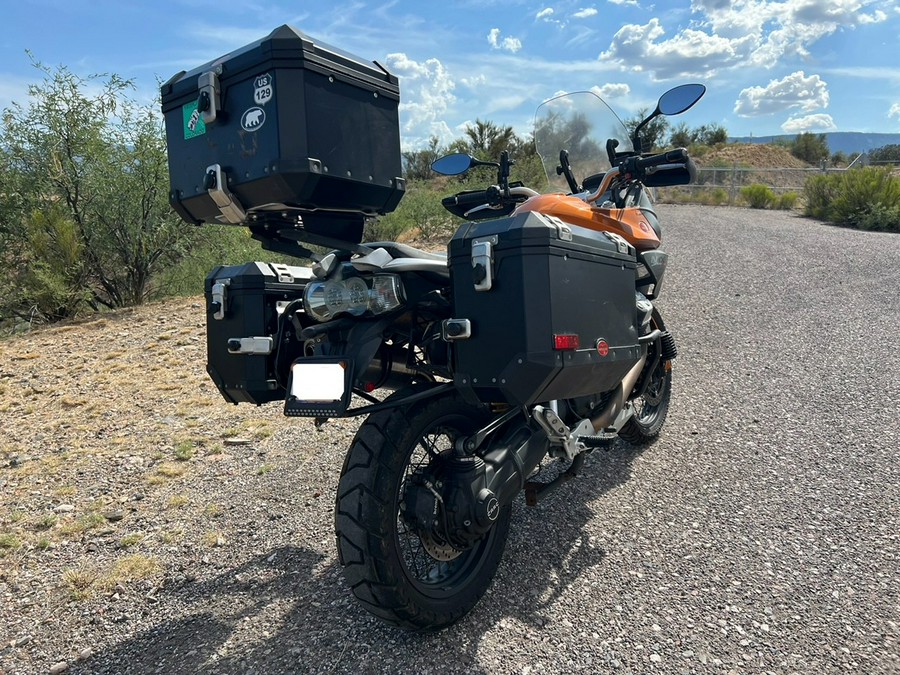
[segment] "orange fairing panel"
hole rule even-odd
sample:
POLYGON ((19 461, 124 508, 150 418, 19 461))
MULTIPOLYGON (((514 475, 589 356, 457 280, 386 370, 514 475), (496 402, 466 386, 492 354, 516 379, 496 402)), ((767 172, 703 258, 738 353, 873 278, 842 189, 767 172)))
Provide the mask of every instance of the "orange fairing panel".
POLYGON ((608 231, 622 236, 638 250, 651 250, 659 247, 660 241, 644 213, 638 208, 634 207, 622 209, 607 209, 593 206, 576 197, 559 194, 546 194, 529 198, 514 211, 515 214, 531 211, 554 216, 568 223, 597 231, 608 231))

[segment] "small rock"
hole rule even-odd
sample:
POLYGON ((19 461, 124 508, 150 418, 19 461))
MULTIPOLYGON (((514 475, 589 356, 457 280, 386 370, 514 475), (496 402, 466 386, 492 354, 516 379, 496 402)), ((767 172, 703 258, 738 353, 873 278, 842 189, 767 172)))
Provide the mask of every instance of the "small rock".
POLYGON ((19 638, 13 642, 13 647, 20 648, 28 644, 32 640, 31 636, 24 636, 19 638))
POLYGON ((103 513, 103 517, 110 522, 116 522, 121 521, 124 517, 124 511, 114 510, 112 511, 108 511, 103 513))
POLYGON ((141 501, 145 499, 145 495, 144 495, 140 493, 136 493, 130 498, 134 501, 141 501))
POLYGON ((89 647, 80 651, 77 657, 76 656, 76 661, 84 661, 90 658, 93 654, 93 650, 89 647))
POLYGON ((64 513, 69 513, 75 511, 75 506, 70 504, 61 504, 54 508, 54 512, 59 514, 64 513))
POLYGON ((252 440, 238 437, 233 437, 231 438, 225 438, 222 443, 226 446, 238 446, 249 445, 252 440))
POLYGON ((58 675, 68 670, 69 666, 67 662, 63 661, 57 663, 52 666, 49 670, 50 675, 58 675))
POLYGON ((86 548, 87 552, 94 553, 98 552, 99 548, 99 547, 98 543, 94 541, 91 541, 87 543, 86 548))
POLYGON ((657 663, 661 662, 662 658, 659 654, 651 654, 649 658, 651 662, 656 663, 657 663))

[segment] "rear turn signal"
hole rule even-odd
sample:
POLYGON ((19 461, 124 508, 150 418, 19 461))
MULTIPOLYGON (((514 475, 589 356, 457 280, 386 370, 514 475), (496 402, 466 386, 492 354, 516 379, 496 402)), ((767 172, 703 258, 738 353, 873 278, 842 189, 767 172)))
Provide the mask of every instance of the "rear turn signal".
POLYGON ((579 336, 576 334, 554 334, 553 337, 555 350, 574 350, 578 349, 580 345, 579 336))

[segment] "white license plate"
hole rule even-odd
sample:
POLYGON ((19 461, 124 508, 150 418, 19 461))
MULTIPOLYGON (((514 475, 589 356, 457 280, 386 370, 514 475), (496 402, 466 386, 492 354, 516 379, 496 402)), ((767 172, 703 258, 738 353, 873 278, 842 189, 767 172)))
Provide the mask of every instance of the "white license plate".
POLYGON ((290 396, 295 397, 299 402, 318 403, 330 403, 341 401, 345 393, 346 363, 300 363, 292 364, 292 372, 290 396))

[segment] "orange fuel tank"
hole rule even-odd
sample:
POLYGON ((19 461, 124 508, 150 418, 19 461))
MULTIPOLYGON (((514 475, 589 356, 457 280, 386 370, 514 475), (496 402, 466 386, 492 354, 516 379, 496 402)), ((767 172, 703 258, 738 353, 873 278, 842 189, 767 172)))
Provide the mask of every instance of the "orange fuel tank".
POLYGON ((568 223, 589 229, 600 231, 608 231, 622 236, 639 251, 657 249, 660 244, 660 239, 651 223, 655 216, 637 207, 607 209, 594 206, 576 197, 559 194, 546 194, 532 197, 516 208, 515 214, 532 211, 556 217, 568 223))

